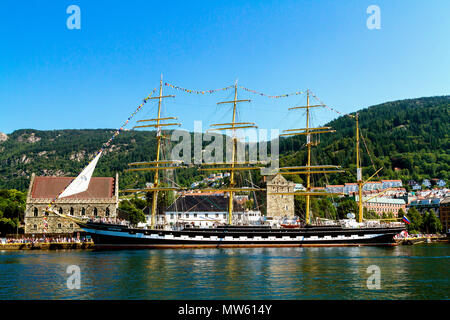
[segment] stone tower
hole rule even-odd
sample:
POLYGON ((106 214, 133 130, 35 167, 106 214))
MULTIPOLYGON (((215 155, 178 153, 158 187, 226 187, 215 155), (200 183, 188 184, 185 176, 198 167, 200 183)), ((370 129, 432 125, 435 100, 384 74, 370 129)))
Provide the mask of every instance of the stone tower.
POLYGON ((270 195, 270 193, 283 192, 294 192, 294 183, 287 181, 281 174, 272 175, 266 176, 267 208, 267 217, 272 217, 276 219, 284 219, 282 218, 294 219, 294 195, 270 195))

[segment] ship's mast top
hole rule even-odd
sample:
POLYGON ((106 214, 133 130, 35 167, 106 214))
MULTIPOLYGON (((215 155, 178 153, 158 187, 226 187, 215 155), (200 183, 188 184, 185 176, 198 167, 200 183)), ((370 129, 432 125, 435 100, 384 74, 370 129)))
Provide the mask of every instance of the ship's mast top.
POLYGON ((176 97, 173 95, 163 95, 163 87, 162 76, 161 74, 159 96, 149 98, 152 99, 158 99, 158 109, 156 118, 152 119, 139 120, 138 122, 153 122, 153 124, 136 126, 133 128, 148 128, 146 127, 156 128, 157 131, 156 136, 157 144, 156 157, 155 161, 130 163, 129 166, 139 166, 143 165, 147 167, 140 167, 128 169, 125 171, 154 171, 154 176, 153 185, 151 188, 141 189, 134 189, 122 190, 125 192, 135 192, 144 191, 153 193, 151 216, 151 228, 154 229, 155 225, 155 217, 157 209, 157 203, 158 191, 165 191, 178 190, 178 188, 164 187, 159 187, 160 182, 159 179, 159 170, 171 170, 179 168, 180 161, 174 160, 160 160, 162 139, 164 138, 162 134, 162 127, 177 126, 182 125, 179 123, 164 123, 160 121, 178 119, 175 117, 166 117, 162 118, 161 115, 162 99, 176 97), (168 166, 170 164, 173 166, 168 166))
MULTIPOLYGON (((374 198, 374 197, 367 199, 363 201, 362 196, 362 192, 363 186, 383 169, 382 167, 376 170, 374 174, 364 181, 363 178, 361 162, 360 149, 359 151, 360 136, 364 138, 360 132, 359 127, 359 115, 357 112, 356 115, 350 117, 354 117, 356 122, 356 161, 358 192, 358 222, 363 222, 363 203, 369 200, 374 198)), ((378 194, 376 197, 390 189, 388 189, 378 194)), ((374 168, 375 170, 375 166, 373 164, 374 168)))
POLYGON ((315 105, 310 105, 310 92, 308 88, 307 93, 307 102, 306 106, 302 106, 289 108, 289 110, 306 109, 306 128, 284 130, 285 133, 279 136, 283 136, 306 135, 307 157, 307 165, 299 167, 285 167, 279 168, 281 174, 285 175, 294 174, 302 174, 306 175, 306 192, 272 193, 272 194, 289 195, 301 195, 306 197, 306 207, 305 220, 306 224, 310 224, 310 196, 325 196, 332 195, 335 193, 316 192, 312 192, 311 180, 310 179, 312 174, 325 173, 337 173, 344 172, 340 166, 326 165, 311 165, 311 147, 317 145, 318 143, 311 140, 311 135, 325 133, 336 132, 330 128, 332 127, 316 127, 314 128, 310 127, 310 108, 324 107, 325 105, 321 104, 315 105), (300 169, 302 171, 295 171, 300 169), (334 169, 336 170, 329 170, 334 169))
MULTIPOLYGON (((230 179, 229 188, 219 189, 223 191, 228 192, 229 196, 228 205, 228 224, 232 225, 233 201, 233 193, 240 191, 256 191, 262 189, 252 188, 236 188, 235 171, 245 170, 260 169, 260 167, 241 166, 241 164, 248 164, 248 162, 237 161, 237 144, 239 140, 236 135, 236 130, 251 128, 258 128, 253 122, 236 122, 236 118, 237 104, 244 102, 251 102, 247 99, 242 99, 238 100, 238 85, 236 79, 235 85, 234 100, 228 101, 218 102, 217 105, 233 103, 232 122, 224 123, 211 124, 212 129, 207 130, 210 131, 232 130, 233 135, 232 142, 232 154, 231 161, 220 163, 205 163, 204 165, 208 166, 225 165, 222 167, 212 167, 199 169, 206 171, 230 171, 230 179)), ((206 191, 213 191, 211 190, 205 190, 206 191)))

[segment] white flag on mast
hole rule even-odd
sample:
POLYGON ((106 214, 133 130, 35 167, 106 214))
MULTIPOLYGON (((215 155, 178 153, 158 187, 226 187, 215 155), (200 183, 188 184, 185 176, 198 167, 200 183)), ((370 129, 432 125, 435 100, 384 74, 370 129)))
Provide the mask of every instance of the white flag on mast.
POLYGON ((60 194, 58 198, 66 197, 86 191, 88 188, 91 177, 102 152, 100 152, 88 166, 78 175, 64 191, 60 194))

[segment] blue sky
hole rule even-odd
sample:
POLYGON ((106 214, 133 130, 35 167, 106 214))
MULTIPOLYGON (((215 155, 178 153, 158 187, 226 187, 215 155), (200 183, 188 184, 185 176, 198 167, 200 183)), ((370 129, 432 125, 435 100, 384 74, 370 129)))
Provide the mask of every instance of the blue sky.
MULTIPOLYGON (((232 85, 237 78, 240 85, 273 95, 311 89, 321 100, 344 113, 391 100, 450 94, 450 1, 362 1, 168 1, 5 1, 0 4, 0 131, 10 133, 17 129, 32 128, 41 130, 91 128, 118 128, 157 84, 162 73, 166 82, 191 89, 206 90, 232 85), (66 8, 73 3, 81 8, 81 30, 68 30, 66 8), (366 25, 368 5, 377 4, 381 10, 381 30, 369 30, 366 25)), ((204 127, 214 122, 227 122, 231 119, 226 106, 216 106, 217 102, 232 98, 232 91, 203 96, 191 95, 165 87, 165 94, 175 94, 176 98, 164 103, 164 115, 178 116, 185 129, 192 130, 194 120, 204 120, 204 127)), ((239 90, 239 98, 253 100, 240 106, 239 120, 256 122, 260 127, 284 129, 304 126, 304 118, 301 113, 287 113, 287 107, 305 104, 304 95, 282 99, 268 99, 239 90)), ((319 125, 334 118, 338 115, 328 110, 318 110, 312 122, 319 125)), ((155 103, 149 104, 135 118, 140 119, 154 115, 155 103)))

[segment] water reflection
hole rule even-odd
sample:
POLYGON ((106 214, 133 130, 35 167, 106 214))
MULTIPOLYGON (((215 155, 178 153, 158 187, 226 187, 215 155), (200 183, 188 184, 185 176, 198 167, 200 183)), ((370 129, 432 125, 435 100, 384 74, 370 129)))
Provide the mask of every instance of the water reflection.
POLYGON ((46 251, 0 252, 0 299, 448 299, 450 290, 449 270, 450 248, 448 244, 422 246, 403 246, 391 248, 363 247, 339 248, 257 248, 114 251, 89 252, 85 251, 46 251), (69 290, 66 285, 68 275, 65 271, 69 265, 78 265, 81 269, 81 290, 69 290), (381 290, 369 290, 366 285, 368 276, 367 269, 372 264, 381 268, 381 290))

